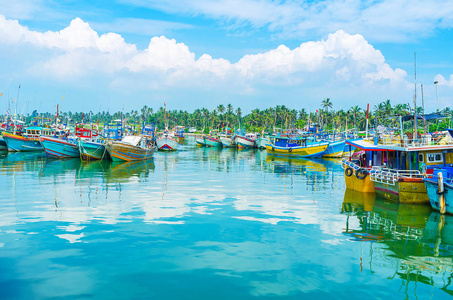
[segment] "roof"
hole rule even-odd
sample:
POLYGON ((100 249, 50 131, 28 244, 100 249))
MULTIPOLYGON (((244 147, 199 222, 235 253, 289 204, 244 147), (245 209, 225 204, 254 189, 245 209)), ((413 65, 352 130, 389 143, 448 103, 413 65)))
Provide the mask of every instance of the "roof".
POLYGON ((396 151, 383 145, 373 145, 375 144, 369 142, 362 139, 360 140, 346 140, 346 144, 349 145, 353 146, 359 149, 366 151, 396 151))
POLYGON ((123 136, 122 142, 124 142, 133 145, 133 146, 137 146, 140 142, 142 138, 142 136, 125 136, 124 138, 123 136))

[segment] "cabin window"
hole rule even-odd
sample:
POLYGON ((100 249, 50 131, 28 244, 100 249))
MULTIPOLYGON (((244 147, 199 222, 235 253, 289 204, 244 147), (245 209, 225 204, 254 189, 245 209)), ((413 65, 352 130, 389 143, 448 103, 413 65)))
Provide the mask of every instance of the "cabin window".
POLYGON ((430 153, 428 154, 427 155, 427 159, 429 163, 443 162, 442 155, 441 153, 430 153))
POLYGON ((423 162, 424 161, 424 157, 422 153, 420 153, 419 156, 419 162, 423 162))

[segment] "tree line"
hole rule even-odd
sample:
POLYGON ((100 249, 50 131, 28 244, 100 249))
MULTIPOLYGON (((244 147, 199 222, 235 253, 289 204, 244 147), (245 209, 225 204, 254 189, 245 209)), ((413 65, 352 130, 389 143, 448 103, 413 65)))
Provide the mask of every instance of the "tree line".
MULTIPOLYGON (((366 126, 367 109, 358 105, 345 109, 334 110, 330 98, 323 99, 319 108, 313 112, 307 112, 305 108, 298 110, 279 105, 265 109, 255 109, 244 116, 240 107, 235 108, 230 104, 225 105, 221 104, 214 109, 198 108, 191 112, 184 110, 166 110, 164 106, 156 110, 145 105, 139 110, 134 110, 127 112, 119 111, 112 113, 103 111, 95 113, 91 111, 87 112, 80 112, 62 111, 58 112, 59 123, 74 125, 76 123, 92 123, 101 125, 120 119, 127 124, 138 126, 144 122, 149 123, 155 123, 159 130, 165 129, 165 121, 171 129, 175 125, 195 128, 199 131, 207 132, 211 129, 221 130, 226 127, 233 128, 241 128, 247 131, 264 132, 273 132, 276 128, 287 130, 294 128, 303 128, 309 125, 318 124, 323 130, 340 132, 347 131, 364 131, 366 126)), ((399 116, 413 115, 414 111, 409 104, 400 104, 392 105, 390 100, 386 100, 370 108, 369 117, 369 127, 380 125, 397 128, 399 127, 399 116)), ((437 121, 430 121, 425 127, 430 131, 443 130, 451 126, 453 111, 447 107, 439 112, 448 118, 437 121)), ((57 113, 40 113, 35 110, 32 114, 23 115, 19 117, 27 124, 31 124, 35 120, 40 120, 39 122, 55 123, 57 113)), ((424 113, 422 107, 417 107, 417 112, 420 116, 424 113)), ((419 128, 425 128, 423 121, 419 120, 418 124, 419 128)))

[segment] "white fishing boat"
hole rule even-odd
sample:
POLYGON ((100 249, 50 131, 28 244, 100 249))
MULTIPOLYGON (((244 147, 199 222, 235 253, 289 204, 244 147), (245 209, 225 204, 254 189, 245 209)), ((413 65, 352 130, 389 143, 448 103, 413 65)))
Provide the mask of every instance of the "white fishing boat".
POLYGON ((178 139, 173 134, 166 131, 160 136, 160 137, 156 139, 156 145, 158 150, 161 151, 174 151, 178 149, 179 143, 178 139))
POLYGON ((248 133, 244 135, 237 135, 236 140, 236 142, 238 146, 238 148, 254 148, 255 146, 255 141, 257 137, 258 136, 254 133, 248 133))

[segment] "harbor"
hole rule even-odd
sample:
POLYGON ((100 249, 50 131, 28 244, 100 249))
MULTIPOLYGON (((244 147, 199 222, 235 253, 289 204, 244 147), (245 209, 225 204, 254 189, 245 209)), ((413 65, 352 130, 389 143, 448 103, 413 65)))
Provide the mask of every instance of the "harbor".
POLYGON ((404 204, 346 189, 341 159, 296 159, 267 155, 266 150, 252 149, 241 150, 197 147, 195 137, 189 136, 177 152, 155 152, 153 159, 132 162, 84 161, 79 158, 65 159, 48 159, 43 152, 17 152, 3 153, 0 158, 2 186, 0 239, 2 243, 1 260, 10 283, 2 292, 7 298, 32 296, 40 298, 67 297, 122 298, 160 297, 209 298, 214 295, 220 299, 268 297, 292 298, 317 296, 330 293, 345 297, 354 289, 356 297, 385 297, 396 296, 415 298, 444 297, 453 291, 448 283, 453 271, 452 215, 442 215, 425 205, 404 204), (72 278, 84 284, 74 286, 71 282, 72 278), (37 283, 26 278, 40 278, 37 283))
POLYGON ((15 1, 0 1, 0 287, 0 300, 86 300, 90 299, 219 300, 382 299, 386 300, 453 299, 453 5, 448 1, 318 1, 235 0, 133 1, 15 1))

